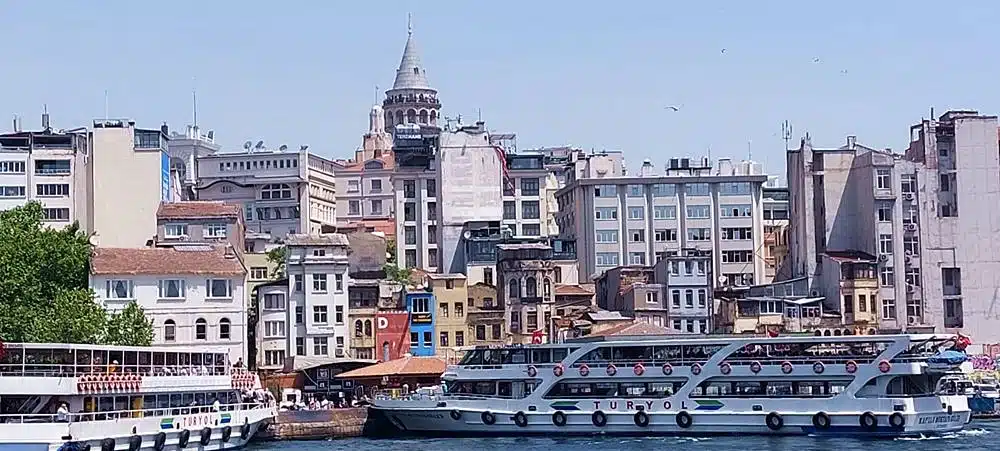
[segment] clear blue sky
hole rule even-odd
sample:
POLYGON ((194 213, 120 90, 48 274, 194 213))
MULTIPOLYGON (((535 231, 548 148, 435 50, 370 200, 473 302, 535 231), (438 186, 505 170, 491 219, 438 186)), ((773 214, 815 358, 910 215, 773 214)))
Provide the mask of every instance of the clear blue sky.
POLYGON ((624 150, 632 168, 645 157, 661 165, 669 156, 702 155, 745 157, 751 139, 754 159, 765 162, 769 172, 784 172, 780 122, 791 120, 796 137, 809 131, 815 145, 838 146, 849 133, 871 147, 904 148, 909 125, 928 115, 929 109, 972 108, 992 114, 1000 112, 996 24, 1000 22, 1000 2, 858 1, 736 1, 718 2, 640 1, 524 1, 486 2, 438 0, 410 1, 170 1, 164 2, 51 0, 44 2, 4 0, 0 16, 0 41, 4 42, 0 112, 8 115, 2 130, 9 130, 11 114, 22 114, 26 129, 37 128, 42 104, 47 104, 55 127, 72 128, 104 115, 104 91, 109 90, 110 116, 135 118, 140 125, 154 127, 165 121, 178 130, 191 121, 191 86, 197 85, 200 126, 213 129, 226 149, 237 150, 243 141, 262 139, 271 146, 309 144, 312 150, 329 157, 349 157, 360 142, 377 84, 384 90, 392 81, 406 38, 406 12, 413 11, 415 34, 431 84, 439 90, 446 115, 474 119, 479 108, 490 129, 517 133, 519 148, 568 144, 585 148, 624 150), (671 104, 684 106, 676 113, 663 108, 671 104))

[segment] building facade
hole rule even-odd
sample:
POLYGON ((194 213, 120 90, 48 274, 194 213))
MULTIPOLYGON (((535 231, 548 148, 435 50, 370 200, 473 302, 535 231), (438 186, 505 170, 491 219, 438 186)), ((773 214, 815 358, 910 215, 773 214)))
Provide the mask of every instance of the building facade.
POLYGON ((676 331, 705 334, 714 332, 715 302, 713 294, 713 259, 710 252, 694 250, 683 250, 677 255, 667 256, 655 265, 656 280, 665 285, 662 302, 664 306, 669 305, 669 325, 664 322, 664 326, 676 331))
POLYGON ((405 292, 405 302, 406 310, 409 314, 409 329, 410 335, 409 342, 411 355, 425 357, 434 356, 437 352, 434 338, 436 314, 436 301, 432 292, 419 290, 405 292))
POLYGON ((177 245, 198 244, 227 244, 239 253, 243 254, 245 242, 245 230, 241 206, 217 201, 178 201, 161 203, 156 213, 156 227, 153 241, 156 247, 169 247, 177 245))
POLYGON ((791 277, 791 265, 786 263, 789 252, 788 246, 789 224, 788 188, 776 186, 776 177, 771 177, 768 183, 763 189, 763 199, 764 241, 762 250, 765 264, 765 273, 762 283, 771 283, 777 280, 784 280, 791 277))
POLYGON ((508 334, 505 311, 505 305, 497 296, 497 290, 495 286, 480 282, 468 286, 468 310, 466 314, 467 331, 459 336, 456 332, 455 347, 479 345, 497 345, 506 343, 508 334))
POLYGON ((179 188, 182 198, 177 200, 192 200, 196 198, 195 188, 199 180, 196 161, 201 157, 215 154, 221 150, 221 146, 214 141, 215 133, 211 130, 204 134, 197 125, 188 125, 184 133, 170 132, 167 150, 170 158, 170 170, 176 173, 181 186, 179 188))
POLYGON ((466 277, 462 274, 432 274, 427 275, 427 288, 434 294, 437 314, 435 321, 435 336, 437 340, 436 355, 455 365, 461 357, 461 346, 464 346, 465 336, 468 330, 467 317, 467 309, 469 305, 469 294, 466 284, 466 277), (458 345, 460 341, 464 345, 458 345))
POLYGON ((385 117, 385 124, 390 127, 401 124, 418 124, 423 127, 436 128, 440 118, 441 103, 438 99, 438 91, 430 86, 413 36, 412 27, 408 27, 408 34, 402 57, 396 73, 392 88, 385 92, 385 98, 382 105, 385 117))
POLYGON ((96 248, 92 256, 90 286, 95 291, 98 301, 110 312, 120 311, 131 302, 136 302, 153 324, 153 345, 172 346, 210 345, 228 348, 230 361, 247 360, 245 319, 247 315, 244 288, 246 273, 237 253, 231 248, 224 246, 189 245, 170 248, 96 248))
POLYGON ((764 260, 757 254, 763 243, 762 186, 766 179, 755 162, 736 163, 723 159, 714 170, 705 159, 697 163, 684 159, 672 159, 664 175, 654 175, 651 163, 645 162, 638 176, 614 176, 615 161, 604 161, 596 169, 590 164, 578 165, 578 173, 594 172, 605 177, 576 178, 557 193, 559 204, 559 225, 561 236, 577 239, 580 271, 587 276, 595 276, 608 269, 621 265, 650 265, 667 256, 688 248, 709 251, 713 257, 712 272, 718 275, 715 282, 720 285, 749 286, 764 278, 764 260))
POLYGON ((8 210, 34 200, 42 204, 43 219, 48 226, 61 227, 77 221, 89 232, 91 205, 89 200, 92 186, 89 175, 88 158, 90 149, 89 136, 85 131, 67 132, 55 132, 48 125, 48 114, 43 114, 43 129, 36 132, 24 132, 16 129, 13 133, 0 135, 0 210, 8 210))
POLYGON ((548 198, 551 193, 548 189, 549 177, 549 172, 546 167, 544 155, 537 153, 507 154, 507 165, 510 175, 510 182, 503 184, 503 225, 508 227, 513 236, 526 237, 548 236, 552 232, 549 228, 550 203, 548 198))
POLYGON ((391 135, 386 131, 382 108, 376 105, 370 113, 370 124, 368 132, 364 135, 362 147, 358 149, 352 161, 335 161, 335 172, 337 187, 337 230, 341 232, 358 231, 381 232, 391 237, 395 236, 394 209, 395 205, 392 184, 392 175, 394 167, 391 135))
POLYGON ((546 337, 551 337, 553 307, 555 303, 554 281, 555 277, 555 267, 552 247, 542 243, 527 243, 523 244, 498 244, 497 270, 498 276, 498 294, 506 303, 505 311, 509 320, 508 329, 512 336, 512 344, 526 344, 544 342, 546 337))

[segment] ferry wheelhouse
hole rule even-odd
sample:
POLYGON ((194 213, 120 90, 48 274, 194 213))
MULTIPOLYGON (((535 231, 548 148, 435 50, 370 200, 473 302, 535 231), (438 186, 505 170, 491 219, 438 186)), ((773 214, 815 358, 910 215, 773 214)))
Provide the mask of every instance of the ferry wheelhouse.
POLYGON ((468 351, 458 365, 450 366, 443 375, 444 394, 406 399, 376 399, 372 408, 402 432, 439 435, 612 434, 650 435, 747 433, 752 434, 838 434, 894 437, 958 431, 971 419, 966 398, 958 387, 966 379, 960 368, 964 353, 947 350, 957 342, 954 335, 871 335, 832 337, 603 337, 562 344, 476 348, 468 351))
POLYGON ((253 437, 261 425, 272 420, 277 414, 273 400, 264 396, 257 375, 232 366, 225 348, 121 347, 56 344, 29 344, 5 343, 0 354, 0 450, 59 450, 72 451, 151 450, 155 451, 185 449, 216 450, 241 448, 253 437))

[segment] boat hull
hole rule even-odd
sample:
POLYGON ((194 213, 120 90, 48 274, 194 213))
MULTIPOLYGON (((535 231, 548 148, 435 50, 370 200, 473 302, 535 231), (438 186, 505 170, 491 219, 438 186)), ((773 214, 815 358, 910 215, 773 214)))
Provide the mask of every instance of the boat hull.
POLYGON ((905 425, 901 428, 890 426, 888 418, 892 412, 874 412, 878 423, 875 428, 863 428, 860 424, 861 412, 829 414, 830 426, 824 430, 813 425, 813 413, 787 413, 781 415, 783 425, 773 430, 767 424, 768 412, 688 412, 692 421, 687 429, 679 426, 678 412, 648 412, 648 426, 637 426, 635 412, 604 412, 607 423, 601 427, 595 426, 592 411, 563 412, 567 418, 564 426, 556 426, 553 421, 553 412, 523 412, 528 422, 523 426, 516 425, 514 415, 518 412, 492 411, 496 422, 491 425, 485 424, 482 418, 483 410, 437 408, 373 407, 372 412, 397 433, 410 435, 439 436, 609 435, 646 436, 755 434, 764 435, 813 435, 895 437, 935 435, 959 431, 970 421, 971 411, 903 414, 905 425))

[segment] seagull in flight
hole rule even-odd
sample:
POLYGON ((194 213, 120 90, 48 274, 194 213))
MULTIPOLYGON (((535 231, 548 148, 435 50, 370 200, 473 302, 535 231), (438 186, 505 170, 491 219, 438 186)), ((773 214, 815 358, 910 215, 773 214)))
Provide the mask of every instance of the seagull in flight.
POLYGON ((818 63, 820 62, 820 58, 817 57, 813 59, 813 63, 818 63))
POLYGON ((726 53, 726 48, 722 48, 724 49, 721 49, 721 53, 723 54, 726 53))
POLYGON ((671 106, 666 106, 665 109, 667 109, 671 110, 675 112, 679 111, 680 107, 681 106, 677 106, 669 105, 671 106))

